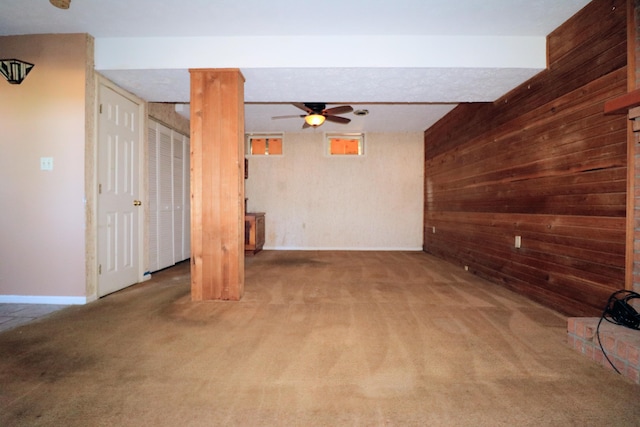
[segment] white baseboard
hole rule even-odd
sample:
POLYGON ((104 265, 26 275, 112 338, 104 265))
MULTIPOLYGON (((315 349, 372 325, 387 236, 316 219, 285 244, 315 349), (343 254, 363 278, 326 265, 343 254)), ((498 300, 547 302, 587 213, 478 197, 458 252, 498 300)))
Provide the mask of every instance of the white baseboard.
POLYGON ((83 305, 91 301, 91 299, 87 297, 61 296, 33 296, 11 295, 0 295, 0 303, 38 304, 72 305, 83 305))

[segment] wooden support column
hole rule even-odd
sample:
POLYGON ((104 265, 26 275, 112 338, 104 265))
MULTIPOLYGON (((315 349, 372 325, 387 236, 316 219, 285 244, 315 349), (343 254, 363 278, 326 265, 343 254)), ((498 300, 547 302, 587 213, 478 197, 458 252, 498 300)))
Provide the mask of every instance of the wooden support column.
POLYGON ((191 267, 191 295, 193 301, 210 300, 240 300, 244 290, 244 78, 238 69, 193 69, 191 73, 191 267))

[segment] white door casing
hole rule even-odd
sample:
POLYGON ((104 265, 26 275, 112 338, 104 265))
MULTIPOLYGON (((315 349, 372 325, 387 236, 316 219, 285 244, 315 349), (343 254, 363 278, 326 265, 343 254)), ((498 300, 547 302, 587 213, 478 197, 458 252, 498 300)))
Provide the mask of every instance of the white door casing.
POLYGON ((113 89, 101 84, 99 88, 98 151, 98 293, 100 297, 127 287, 142 280, 141 241, 143 210, 141 204, 141 138, 141 106, 113 89))

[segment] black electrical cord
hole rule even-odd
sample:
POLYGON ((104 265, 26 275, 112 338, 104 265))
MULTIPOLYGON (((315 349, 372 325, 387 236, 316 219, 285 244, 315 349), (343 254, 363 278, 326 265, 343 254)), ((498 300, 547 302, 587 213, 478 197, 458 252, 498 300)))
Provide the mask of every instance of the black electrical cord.
POLYGON ((605 351, 600 338, 600 325, 604 319, 611 323, 636 330, 640 330, 640 315, 631 305, 629 301, 633 299, 640 299, 640 294, 632 291, 624 290, 620 290, 613 293, 609 298, 597 325, 596 332, 596 336, 601 350, 605 358, 613 369, 619 374, 622 374, 615 366, 609 358, 605 351))
POLYGON ((610 365, 614 370, 616 372, 620 375, 621 373, 615 366, 609 358, 605 351, 601 342, 600 337, 599 329, 603 319, 605 318, 603 313, 597 325, 596 332, 596 336, 601 350, 605 358, 609 363, 610 365))

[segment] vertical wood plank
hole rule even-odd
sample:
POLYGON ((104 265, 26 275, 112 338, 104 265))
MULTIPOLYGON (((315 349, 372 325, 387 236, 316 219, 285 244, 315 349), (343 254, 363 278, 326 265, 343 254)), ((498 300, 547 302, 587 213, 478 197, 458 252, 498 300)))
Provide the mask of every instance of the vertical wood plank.
POLYGON ((194 301, 219 299, 226 300, 240 300, 244 290, 244 78, 238 69, 199 69, 191 71, 191 286, 191 294, 194 301))
MULTIPOLYGON (((625 288, 631 290, 634 284, 634 252, 636 236, 635 229, 635 223, 636 219, 635 210, 636 197, 635 195, 636 153, 637 149, 631 120, 627 124, 627 191, 626 195, 627 199, 625 263, 625 288)), ((627 0, 627 74, 627 86, 628 92, 632 92, 635 88, 636 84, 636 61, 635 52, 638 42, 636 38, 637 34, 635 19, 635 9, 634 0, 627 0)))

